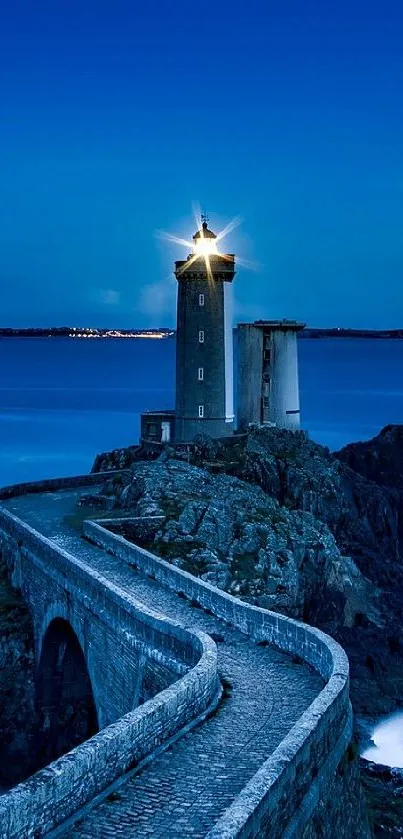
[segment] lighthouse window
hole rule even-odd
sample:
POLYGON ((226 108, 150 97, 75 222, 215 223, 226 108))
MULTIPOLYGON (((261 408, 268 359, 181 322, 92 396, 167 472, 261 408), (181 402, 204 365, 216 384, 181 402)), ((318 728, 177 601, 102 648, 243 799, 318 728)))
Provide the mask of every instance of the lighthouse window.
POLYGON ((200 293, 199 296, 199 306, 204 306, 205 300, 205 298, 204 293, 200 293))
POLYGON ((204 405, 199 405, 198 408, 198 412, 199 418, 203 418, 204 416, 204 405))
POLYGON ((205 331, 201 330, 199 332, 199 343, 204 343, 204 332, 205 331))
POLYGON ((203 367, 199 367, 198 370, 198 381, 203 381, 204 379, 204 369, 203 367))

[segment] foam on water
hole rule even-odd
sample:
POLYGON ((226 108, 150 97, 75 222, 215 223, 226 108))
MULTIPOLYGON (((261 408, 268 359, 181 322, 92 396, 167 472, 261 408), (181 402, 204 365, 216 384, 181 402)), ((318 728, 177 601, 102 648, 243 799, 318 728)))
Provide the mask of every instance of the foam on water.
POLYGON ((403 768, 403 712, 399 712, 387 717, 377 724, 372 733, 371 737, 373 744, 363 752, 362 757, 367 760, 382 764, 387 766, 403 768))

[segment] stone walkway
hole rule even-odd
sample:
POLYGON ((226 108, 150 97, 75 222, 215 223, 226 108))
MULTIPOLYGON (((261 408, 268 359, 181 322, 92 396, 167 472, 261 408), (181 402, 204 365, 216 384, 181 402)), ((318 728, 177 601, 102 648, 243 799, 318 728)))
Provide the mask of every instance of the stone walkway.
POLYGON ((154 837, 160 839, 187 837, 204 837, 252 776, 269 756, 323 687, 322 678, 306 665, 293 663, 291 657, 273 648, 259 646, 245 636, 146 577, 100 549, 86 543, 63 518, 73 512, 77 499, 86 489, 82 488, 10 499, 5 506, 33 527, 84 561, 149 607, 182 622, 187 626, 202 629, 217 641, 219 674, 227 683, 227 695, 214 715, 180 740, 88 813, 83 819, 63 833, 64 839, 110 839, 114 837, 154 837))

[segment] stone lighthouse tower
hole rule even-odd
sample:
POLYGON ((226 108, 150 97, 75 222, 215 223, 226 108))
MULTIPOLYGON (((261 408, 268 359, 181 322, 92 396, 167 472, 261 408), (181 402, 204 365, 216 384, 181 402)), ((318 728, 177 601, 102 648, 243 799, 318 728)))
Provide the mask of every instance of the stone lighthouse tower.
POLYGON ((206 216, 202 216, 201 228, 193 235, 194 247, 186 260, 175 262, 175 275, 178 281, 177 318, 175 441, 192 441, 197 434, 204 433, 216 438, 232 434, 234 429, 233 389, 232 284, 235 272, 234 254, 219 254, 217 247, 217 236, 208 228, 206 216))

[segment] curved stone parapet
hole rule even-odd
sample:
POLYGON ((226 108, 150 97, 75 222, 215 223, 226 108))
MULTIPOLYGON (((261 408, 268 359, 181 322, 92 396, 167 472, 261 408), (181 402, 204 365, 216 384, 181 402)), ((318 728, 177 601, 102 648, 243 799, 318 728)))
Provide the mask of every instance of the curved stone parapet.
POLYGON ((84 533, 89 539, 178 593, 182 594, 260 643, 270 643, 283 650, 297 655, 312 666, 326 681, 325 687, 275 751, 248 784, 209 834, 209 839, 230 839, 268 835, 273 839, 299 835, 300 821, 295 816, 299 809, 305 823, 317 804, 320 790, 329 780, 351 739, 352 731, 352 714, 349 699, 349 666, 347 656, 338 643, 321 631, 290 618, 246 603, 131 543, 119 535, 108 530, 108 520, 84 522, 84 533), (295 831, 289 832, 285 826, 295 824, 295 831))
POLYGON ((22 482, 17 484, 0 487, 0 501, 6 499, 23 495, 34 494, 45 492, 52 492, 64 489, 94 486, 98 485, 104 481, 112 479, 117 475, 121 475, 131 470, 113 470, 106 472, 90 473, 83 475, 69 477, 44 479, 38 481, 28 482, 22 482))
MULTIPOLYGON (((348 689, 348 662, 345 653, 337 643, 320 631, 285 616, 247 604, 153 555, 107 529, 108 521, 90 521, 84 522, 84 534, 89 540, 126 563, 133 566, 252 638, 256 643, 273 645, 304 660, 322 676, 326 683, 320 693, 209 833, 210 839, 269 836, 273 839, 298 837, 316 807, 321 791, 334 773, 351 737, 351 712, 348 689)), ((90 581, 92 590, 132 615, 136 626, 154 634, 157 647, 166 644, 170 653, 180 654, 191 667, 183 677, 153 698, 0 798, 1 835, 15 839, 43 836, 156 748, 204 713, 217 697, 217 664, 215 643, 203 633, 187 629, 167 618, 151 613, 76 557, 66 552, 4 509, 0 509, 0 538, 11 538, 16 545, 21 542, 32 552, 37 551, 53 566, 83 583, 90 581)), ((98 475, 42 482, 0 490, 0 499, 28 493, 97 484, 106 476, 98 475)))
MULTIPOLYGON (((177 658, 186 666, 187 672, 170 686, 138 708, 102 730, 96 735, 0 797, 0 835, 6 839, 40 839, 119 778, 190 724, 196 724, 215 704, 219 695, 216 645, 210 637, 201 631, 190 630, 146 608, 70 554, 5 510, 0 508, 0 546, 7 538, 8 548, 13 545, 18 552, 25 550, 47 562, 53 574, 58 571, 81 589, 83 596, 102 602, 103 608, 119 609, 132 619, 134 634, 177 658)), ((31 486, 33 491, 43 491, 43 484, 53 490, 58 488, 58 480, 31 486)), ((81 486, 81 479, 73 479, 72 486, 81 486)), ((12 496, 9 487, 6 498, 12 496)))

